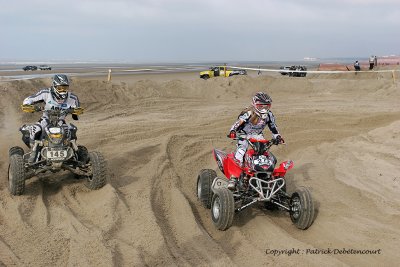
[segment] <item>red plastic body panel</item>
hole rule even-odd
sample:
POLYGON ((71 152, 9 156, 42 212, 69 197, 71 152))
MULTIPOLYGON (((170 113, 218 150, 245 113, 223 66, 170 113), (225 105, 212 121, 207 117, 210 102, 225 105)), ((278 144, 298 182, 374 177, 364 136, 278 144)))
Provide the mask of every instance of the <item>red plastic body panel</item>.
MULTIPOLYGON (((247 161, 251 159, 254 154, 255 153, 253 149, 247 149, 245 156, 245 163, 243 167, 244 168, 240 167, 234 158, 234 153, 228 154, 222 150, 214 149, 213 152, 214 157, 217 162, 219 169, 223 172, 225 176, 229 179, 233 176, 239 178, 243 172, 247 175, 253 176, 254 174, 249 165, 247 161)), ((280 164, 278 168, 275 168, 272 174, 273 177, 284 177, 287 171, 291 169, 294 165, 292 161, 288 160, 290 161, 285 161, 280 164), (288 163, 289 165, 286 170, 285 167, 288 163)), ((268 155, 268 151, 264 154, 268 155)))
POLYGON ((225 159, 223 164, 225 172, 225 176, 229 179, 233 176, 237 178, 239 178, 242 172, 242 170, 240 166, 238 165, 234 159, 234 155, 233 153, 229 153, 225 159))
POLYGON ((287 171, 291 169, 294 165, 292 161, 289 162, 292 162, 291 163, 288 169, 285 169, 284 167, 289 161, 285 161, 281 163, 278 168, 275 168, 272 174, 272 176, 277 177, 284 177, 287 171))

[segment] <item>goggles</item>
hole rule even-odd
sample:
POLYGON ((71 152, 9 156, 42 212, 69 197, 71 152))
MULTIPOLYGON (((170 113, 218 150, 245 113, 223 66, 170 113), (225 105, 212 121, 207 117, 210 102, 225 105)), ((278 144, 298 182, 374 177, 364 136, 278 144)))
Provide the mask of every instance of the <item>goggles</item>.
POLYGON ((67 85, 59 85, 55 87, 58 92, 61 93, 66 93, 68 90, 69 86, 67 85))
POLYGON ((271 104, 257 104, 255 105, 258 110, 269 110, 271 106, 271 104))

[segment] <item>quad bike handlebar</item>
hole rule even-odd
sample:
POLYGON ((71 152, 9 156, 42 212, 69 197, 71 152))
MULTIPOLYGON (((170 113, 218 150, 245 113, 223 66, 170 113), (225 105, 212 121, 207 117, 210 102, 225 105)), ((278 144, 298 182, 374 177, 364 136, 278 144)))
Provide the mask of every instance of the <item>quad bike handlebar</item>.
POLYGON ((60 110, 45 110, 44 107, 33 105, 21 105, 21 108, 23 112, 32 113, 36 112, 40 112, 45 111, 49 113, 64 113, 65 115, 70 114, 76 115, 80 115, 84 112, 84 108, 79 107, 77 108, 71 108, 60 110))
POLYGON ((250 144, 259 143, 263 143, 267 144, 268 147, 270 147, 273 145, 286 144, 281 140, 283 139, 273 138, 269 140, 265 139, 262 135, 252 135, 240 134, 242 135, 238 135, 235 139, 234 137, 233 140, 238 140, 242 141, 243 140, 247 140, 250 144))
POLYGON ((42 111, 42 108, 40 106, 30 105, 21 105, 21 108, 23 112, 30 113, 38 112, 42 111))

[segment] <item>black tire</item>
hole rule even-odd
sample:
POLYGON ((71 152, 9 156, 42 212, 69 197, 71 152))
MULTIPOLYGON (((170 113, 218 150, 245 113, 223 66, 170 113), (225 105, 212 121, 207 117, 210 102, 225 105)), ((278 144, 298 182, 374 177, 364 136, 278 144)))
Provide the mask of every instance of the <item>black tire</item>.
POLYGON ((89 154, 88 149, 84 146, 78 145, 78 152, 77 150, 78 161, 85 163, 85 164, 88 163, 88 162, 90 158, 89 159, 89 154))
POLYGON ((205 208, 210 209, 211 207, 211 202, 213 194, 211 188, 213 180, 217 177, 217 175, 215 171, 210 169, 204 169, 199 172, 199 174, 197 180, 197 196, 200 201, 205 208))
POLYGON ((214 224, 217 229, 224 231, 231 227, 233 221, 234 213, 234 208, 235 204, 233 194, 229 189, 225 188, 220 188, 222 189, 217 190, 212 199, 211 206, 211 216, 214 224))
POLYGON ((8 171, 8 186, 9 192, 13 195, 22 195, 24 191, 25 187, 25 175, 24 162, 22 156, 18 154, 12 154, 9 159, 10 161, 8 171))
POLYGON ((308 189, 304 187, 299 187, 292 195, 290 201, 290 209, 291 207, 290 215, 291 221, 295 224, 297 228, 304 230, 310 227, 313 222, 314 218, 315 211, 314 204, 312 199, 311 194, 308 189))
POLYGON ((209 79, 210 78, 209 75, 203 75, 201 78, 205 80, 209 79))
POLYGON ((10 157, 15 154, 23 156, 24 155, 24 151, 21 147, 17 146, 13 146, 15 147, 11 147, 9 150, 9 157, 10 157))
POLYGON ((106 162, 104 158, 100 152, 94 151, 89 153, 89 156, 93 174, 85 179, 85 186, 90 189, 92 190, 96 190, 101 188, 106 184, 107 172, 106 162))

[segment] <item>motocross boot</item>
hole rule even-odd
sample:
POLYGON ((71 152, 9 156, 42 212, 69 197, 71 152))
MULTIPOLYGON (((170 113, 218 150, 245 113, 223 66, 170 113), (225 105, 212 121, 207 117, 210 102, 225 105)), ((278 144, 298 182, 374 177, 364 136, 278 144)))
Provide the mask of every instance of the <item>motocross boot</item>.
POLYGON ((77 152, 78 151, 78 147, 76 143, 76 139, 72 139, 70 142, 74 151, 77 152))
POLYGON ((31 139, 30 143, 31 151, 28 159, 28 163, 32 164, 33 163, 35 162, 37 151, 37 146, 38 146, 36 141, 32 141, 31 139))
POLYGON ((33 162, 34 164, 36 157, 39 144, 40 146, 40 141, 34 140, 35 141, 30 141, 30 146, 32 150, 30 154, 29 153, 28 163, 32 164, 33 162))

